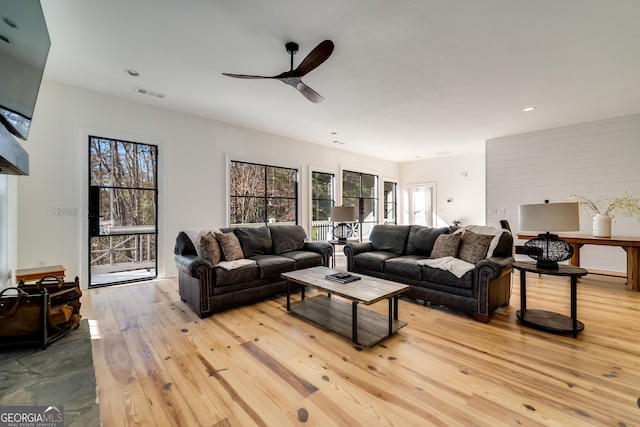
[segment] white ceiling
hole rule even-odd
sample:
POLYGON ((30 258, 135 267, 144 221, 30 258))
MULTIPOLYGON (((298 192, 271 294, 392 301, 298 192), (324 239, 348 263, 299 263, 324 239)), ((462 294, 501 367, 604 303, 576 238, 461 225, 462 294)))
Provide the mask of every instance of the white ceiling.
POLYGON ((320 0, 41 0, 52 43, 44 78, 132 100, 329 146, 335 140, 345 143, 340 148, 394 161, 404 161, 483 150, 485 139, 640 112, 640 0, 320 0), (275 80, 242 80, 221 76, 222 72, 273 76, 289 69, 289 57, 283 45, 290 40, 300 44, 294 67, 324 38, 335 42, 334 54, 302 80, 326 98, 324 102, 314 105, 293 89, 275 80), (161 99, 135 93, 135 86, 164 94, 167 98, 161 99), (136 69, 141 76, 131 78, 124 69, 136 69), (536 106, 533 112, 523 113, 526 106, 536 106))

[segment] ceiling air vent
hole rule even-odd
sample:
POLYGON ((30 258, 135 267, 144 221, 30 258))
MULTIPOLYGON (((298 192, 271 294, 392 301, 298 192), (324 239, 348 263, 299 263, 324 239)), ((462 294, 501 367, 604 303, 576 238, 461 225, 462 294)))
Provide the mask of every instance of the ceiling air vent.
POLYGON ((9 38, 1 34, 0 35, 0 40, 8 44, 11 44, 11 42, 9 38))
POLYGON ((149 90, 138 87, 136 87, 135 90, 137 93, 154 97, 162 99, 166 97, 166 95, 149 90))

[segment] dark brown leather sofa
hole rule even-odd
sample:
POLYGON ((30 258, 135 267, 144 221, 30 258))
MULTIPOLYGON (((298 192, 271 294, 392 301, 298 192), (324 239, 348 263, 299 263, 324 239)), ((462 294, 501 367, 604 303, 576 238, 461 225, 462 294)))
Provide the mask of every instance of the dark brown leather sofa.
POLYGON ((344 250, 349 271, 377 277, 409 285, 410 289, 403 296, 420 300, 470 314, 477 320, 488 323, 493 312, 499 307, 508 305, 511 293, 511 285, 513 237, 508 230, 504 230, 500 237, 491 257, 482 259, 476 263, 473 269, 459 278, 449 271, 420 264, 419 260, 429 259, 435 242, 439 235, 453 233, 455 228, 431 228, 415 225, 379 225, 374 227, 370 235, 370 241, 365 243, 348 243, 344 250))
POLYGON ((280 277, 280 273, 323 265, 328 267, 332 254, 332 246, 325 242, 306 242, 306 231, 299 225, 270 225, 270 226, 225 228, 218 230, 224 233, 233 233, 238 237, 245 259, 255 260, 255 263, 230 270, 212 264, 202 256, 190 236, 193 232, 181 231, 176 238, 175 253, 175 260, 179 276, 179 291, 181 299, 189 304, 201 318, 207 317, 216 311, 239 305, 257 301, 286 291, 287 282, 280 277))

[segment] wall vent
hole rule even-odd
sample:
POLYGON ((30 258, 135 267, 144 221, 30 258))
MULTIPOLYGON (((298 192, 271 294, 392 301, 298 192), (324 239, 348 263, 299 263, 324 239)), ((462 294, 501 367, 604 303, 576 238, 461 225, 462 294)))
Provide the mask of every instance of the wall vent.
POLYGON ((162 99, 166 97, 166 95, 139 87, 136 87, 135 90, 137 93, 154 97, 162 99))

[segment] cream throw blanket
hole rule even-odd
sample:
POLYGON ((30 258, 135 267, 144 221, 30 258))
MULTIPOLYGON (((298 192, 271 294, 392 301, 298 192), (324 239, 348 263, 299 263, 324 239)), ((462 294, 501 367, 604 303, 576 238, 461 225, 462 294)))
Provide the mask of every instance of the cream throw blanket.
POLYGON ((246 259, 237 259, 239 260, 229 261, 223 261, 217 264, 216 267, 220 267, 228 271, 242 267, 247 265, 256 264, 256 260, 246 259))
POLYGON ((465 273, 474 269, 475 268, 474 264, 469 263, 460 259, 450 256, 432 259, 421 259, 416 262, 420 265, 425 265, 430 267, 448 271, 455 275, 456 277, 461 278, 465 273))

